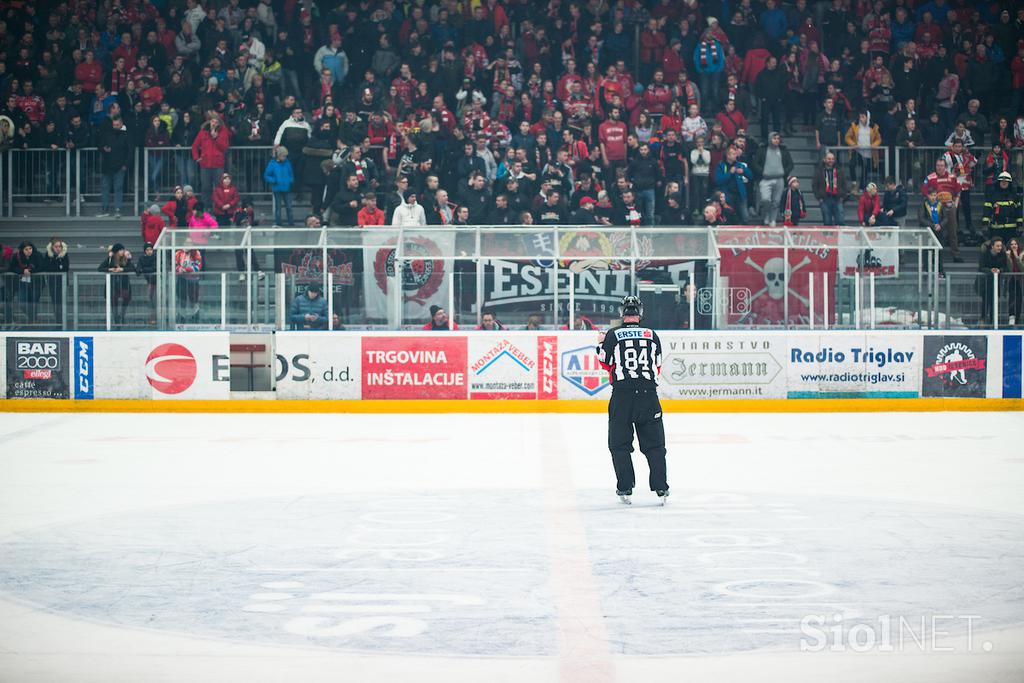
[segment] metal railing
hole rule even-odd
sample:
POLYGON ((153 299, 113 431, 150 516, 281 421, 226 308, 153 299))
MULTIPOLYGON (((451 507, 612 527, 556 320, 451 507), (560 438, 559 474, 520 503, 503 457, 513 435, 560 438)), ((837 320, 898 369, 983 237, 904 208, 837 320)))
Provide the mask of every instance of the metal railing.
POLYGON ((185 241, 202 236, 191 230, 168 230, 157 244, 158 272, 113 274, 90 271, 34 275, 27 281, 12 272, 0 277, 3 324, 6 329, 124 330, 133 329, 282 329, 290 327, 289 310, 310 284, 320 285, 332 315, 328 328, 365 329, 417 329, 426 322, 424 311, 432 304, 443 306, 462 327, 478 325, 484 310, 492 310, 506 327, 516 328, 538 320, 544 329, 608 325, 618 316, 618 301, 627 293, 641 292, 650 315, 667 329, 953 329, 1024 326, 1024 275, 984 272, 939 274, 935 245, 924 239, 927 232, 904 227, 888 235, 863 229, 649 228, 495 226, 482 228, 352 229, 217 229, 218 237, 194 246, 185 241), (175 258, 182 249, 199 249, 206 267, 196 272, 175 268, 175 258))
MULTIPOLYGON (((28 148, 7 150, 0 155, 0 215, 12 217, 30 205, 44 205, 66 216, 80 216, 98 213, 103 207, 112 213, 119 208, 124 215, 137 215, 151 203, 169 200, 175 186, 191 185, 197 195, 209 200, 214 186, 203 187, 201 169, 192 158, 190 147, 135 148, 125 169, 109 174, 103 174, 103 152, 96 147, 72 149, 28 148)), ((243 200, 255 203, 271 203, 273 194, 263 179, 263 173, 274 149, 269 146, 236 146, 226 151, 224 171, 229 173, 243 200)), ((371 148, 371 155, 379 152, 381 148, 371 148)))
MULTIPOLYGON (((143 148, 137 151, 142 160, 143 178, 142 202, 147 205, 155 201, 166 201, 172 194, 175 186, 192 185, 196 194, 206 199, 210 197, 214 188, 201 186, 201 175, 188 147, 161 147, 157 148, 143 148)), ((253 202, 271 202, 272 194, 262 177, 268 161, 272 158, 273 147, 267 146, 230 147, 225 156, 224 171, 231 175, 233 184, 243 199, 253 202)))
POLYGON ((849 179, 857 184, 861 191, 870 182, 875 182, 880 188, 885 177, 890 173, 890 156, 889 149, 884 146, 866 148, 846 146, 828 146, 823 148, 822 153, 831 152, 836 155, 836 164, 842 164, 847 171, 849 179))

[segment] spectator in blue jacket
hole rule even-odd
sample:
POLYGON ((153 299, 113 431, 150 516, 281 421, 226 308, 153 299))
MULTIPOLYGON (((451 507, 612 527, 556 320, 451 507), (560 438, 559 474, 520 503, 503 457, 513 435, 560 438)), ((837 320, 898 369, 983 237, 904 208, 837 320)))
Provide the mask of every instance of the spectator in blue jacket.
POLYGON ((294 298, 290 308, 289 319, 294 329, 301 330, 322 330, 328 328, 328 308, 327 303, 321 293, 321 287, 317 284, 309 284, 305 294, 294 298))
POLYGON ((760 25, 765 34, 772 42, 776 42, 785 35, 787 28, 787 19, 785 14, 778 6, 776 0, 767 0, 764 11, 760 18, 760 25))
POLYGON ((725 156, 715 169, 714 181, 716 189, 725 193, 728 204, 736 209, 740 224, 747 224, 749 216, 748 205, 748 187, 753 181, 753 176, 748 165, 738 160, 739 150, 731 144, 726 151, 725 156))
POLYGON ((700 77, 700 90, 703 98, 704 112, 716 112, 720 105, 720 88, 722 75, 725 65, 725 54, 720 41, 716 39, 710 27, 704 33, 701 40, 695 48, 693 58, 695 67, 700 77))
POLYGON ((275 150, 273 159, 269 161, 264 173, 264 179, 270 186, 273 193, 275 225, 282 225, 281 216, 282 204, 285 208, 287 215, 287 226, 294 226, 292 203, 292 187, 294 179, 293 167, 288 159, 288 149, 282 145, 275 150))

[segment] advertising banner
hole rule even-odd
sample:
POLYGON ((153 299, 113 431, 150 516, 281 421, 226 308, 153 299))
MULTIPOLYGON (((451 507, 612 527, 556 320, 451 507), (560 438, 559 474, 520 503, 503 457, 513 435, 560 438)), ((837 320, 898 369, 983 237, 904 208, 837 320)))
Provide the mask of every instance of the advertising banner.
POLYGON ((559 376, 558 399, 589 399, 593 398, 606 399, 610 397, 611 389, 609 372, 599 364, 596 352, 598 337, 597 331, 587 333, 564 333, 558 335, 559 376))
POLYGON ((788 350, 785 335, 746 333, 712 333, 682 334, 666 332, 659 334, 663 348, 663 368, 659 383, 659 395, 669 399, 722 399, 745 398, 754 399, 786 397, 786 355, 788 350))
POLYGON ((558 337, 553 335, 542 335, 537 338, 538 368, 538 385, 537 398, 541 400, 554 400, 558 398, 558 337))
MULTIPOLYGON (((433 232, 425 230, 421 233, 406 232, 402 249, 403 265, 401 273, 403 312, 403 320, 428 320, 430 304, 447 305, 449 283, 453 262, 443 260, 441 255, 454 253, 454 238, 451 232, 433 232)), ((369 230, 363 233, 364 246, 369 247, 363 251, 363 271, 366 312, 369 318, 383 319, 387 317, 390 289, 394 281, 397 237, 384 237, 369 230)))
POLYGON ((788 398, 826 398, 886 397, 893 398, 919 397, 921 393, 920 379, 922 364, 922 337, 917 334, 899 335, 831 333, 817 334, 788 334, 787 393, 788 398))
POLYGON ((986 397, 988 352, 987 335, 940 336, 924 336, 924 360, 922 380, 922 395, 926 397, 961 397, 982 398, 986 397))
POLYGON ((6 398, 61 399, 69 399, 69 345, 67 337, 23 337, 13 336, 6 339, 6 398))
POLYGON ((166 333, 125 333, 98 333, 93 336, 95 367, 93 396, 98 399, 150 399, 169 400, 192 399, 228 399, 230 395, 229 334, 220 332, 166 333))
POLYGON ((94 372, 95 365, 93 337, 77 337, 73 338, 72 353, 72 364, 74 368, 74 399, 79 400, 90 400, 94 398, 94 372))
MULTIPOLYGON (((867 236, 880 247, 892 247, 876 249, 844 249, 839 251, 839 275, 852 278, 859 270, 864 278, 873 273, 876 278, 894 278, 899 276, 898 240, 896 231, 878 232, 866 229, 867 236)), ((840 233, 839 238, 839 246, 855 247, 861 243, 856 233, 840 233)))
POLYGON ((1005 335, 1003 339, 1003 377, 1002 398, 1022 398, 1022 366, 1024 366, 1024 349, 1022 349, 1022 335, 1005 335))
POLYGON ((469 399, 538 399, 538 345, 536 335, 514 335, 502 333, 477 333, 468 338, 468 365, 469 399))
POLYGON ((283 399, 339 399, 358 400, 361 396, 360 338, 356 335, 308 332, 285 332, 275 334, 275 363, 274 367, 277 397, 283 399))
POLYGON ((407 335, 403 336, 364 336, 361 340, 362 399, 467 399, 467 337, 462 335, 436 336, 407 335))

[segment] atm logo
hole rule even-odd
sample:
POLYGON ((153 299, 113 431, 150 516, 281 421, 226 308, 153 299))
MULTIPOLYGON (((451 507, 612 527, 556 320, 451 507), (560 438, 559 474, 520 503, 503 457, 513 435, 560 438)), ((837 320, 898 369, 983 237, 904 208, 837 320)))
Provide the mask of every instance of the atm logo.
POLYGON ((561 354, 560 373, 562 378, 589 396, 594 396, 607 387, 610 383, 608 371, 599 365, 594 346, 587 346, 566 351, 561 354))

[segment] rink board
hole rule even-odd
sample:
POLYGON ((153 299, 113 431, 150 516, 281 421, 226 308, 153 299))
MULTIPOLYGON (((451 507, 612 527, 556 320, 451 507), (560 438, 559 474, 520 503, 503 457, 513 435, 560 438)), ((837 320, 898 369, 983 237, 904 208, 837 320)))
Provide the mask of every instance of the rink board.
MULTIPOLYGON (((132 402, 163 404, 159 410, 273 412, 589 412, 602 410, 612 391, 607 371, 597 362, 595 332, 509 332, 429 333, 281 332, 273 335, 276 383, 271 402, 232 399, 230 388, 230 335, 225 332, 14 333, 0 335, 0 390, 5 410, 26 410, 25 400, 37 409, 76 410, 149 410, 132 402)), ((662 332, 663 370, 658 389, 667 411, 932 410, 1019 409, 1022 392, 1022 335, 1018 332, 929 332, 872 330, 821 332, 662 332)))

